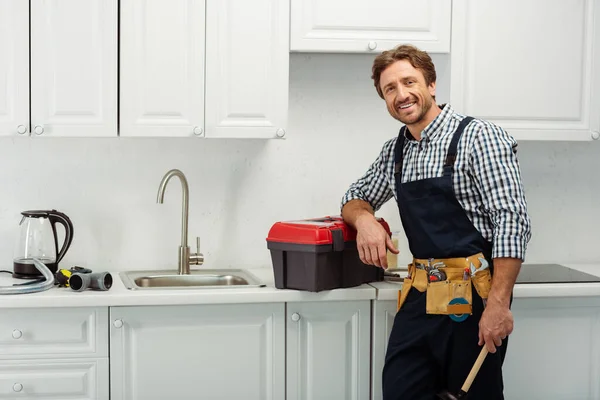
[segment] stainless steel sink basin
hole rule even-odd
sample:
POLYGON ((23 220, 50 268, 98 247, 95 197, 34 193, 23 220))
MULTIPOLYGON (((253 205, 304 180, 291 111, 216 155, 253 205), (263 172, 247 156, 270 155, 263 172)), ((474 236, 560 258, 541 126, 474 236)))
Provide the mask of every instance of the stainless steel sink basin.
POLYGON ((204 269, 202 270, 192 270, 189 275, 179 275, 176 270, 157 270, 135 271, 122 272, 119 274, 125 286, 131 290, 164 289, 189 289, 194 288, 203 289, 226 288, 240 288, 261 287, 265 286, 261 281, 252 274, 247 271, 238 269, 204 269))

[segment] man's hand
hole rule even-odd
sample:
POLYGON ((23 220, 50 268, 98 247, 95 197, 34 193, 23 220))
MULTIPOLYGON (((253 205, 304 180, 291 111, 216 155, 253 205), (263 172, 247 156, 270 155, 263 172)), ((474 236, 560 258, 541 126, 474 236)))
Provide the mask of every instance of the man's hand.
POLYGON ((342 216, 345 222, 354 228, 357 232, 357 247, 361 261, 366 264, 379 266, 385 269, 388 267, 387 262, 387 248, 395 255, 399 253, 388 234, 380 223, 376 219, 374 215, 373 209, 369 203, 362 200, 354 199, 345 204, 342 210, 342 216))
POLYGON ((496 347, 501 345, 503 340, 513 331, 513 316, 508 306, 495 302, 488 302, 479 323, 479 346, 486 344, 489 353, 496 353, 496 347))
POLYGON ((387 269, 387 248, 393 253, 398 254, 399 250, 395 247, 390 237, 381 224, 371 215, 365 215, 357 220, 356 226, 357 228, 357 246, 360 258, 363 263, 380 267, 387 269))
POLYGON ((479 323, 479 346, 485 343, 490 353, 495 353, 496 347, 501 345, 502 341, 513 331, 514 322, 512 313, 510 310, 510 300, 512 295, 512 291, 520 269, 522 260, 514 258, 496 258, 493 260, 494 270, 492 281, 492 286, 487 300, 487 304, 479 323))

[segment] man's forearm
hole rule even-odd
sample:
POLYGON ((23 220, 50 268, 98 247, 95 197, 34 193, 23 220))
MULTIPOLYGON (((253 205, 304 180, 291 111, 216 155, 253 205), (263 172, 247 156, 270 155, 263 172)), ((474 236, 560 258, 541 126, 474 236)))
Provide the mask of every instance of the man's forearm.
POLYGON ((345 204, 342 210, 342 217, 344 221, 355 229, 357 229, 357 222, 362 218, 372 216, 370 217, 374 217, 374 211, 371 205, 367 202, 362 200, 354 199, 345 204))
POLYGON ((510 299, 513 289, 515 283, 521 267, 522 261, 517 258, 495 258, 493 261, 493 269, 494 269, 491 289, 489 294, 488 303, 491 302, 508 307, 510 304, 510 299))

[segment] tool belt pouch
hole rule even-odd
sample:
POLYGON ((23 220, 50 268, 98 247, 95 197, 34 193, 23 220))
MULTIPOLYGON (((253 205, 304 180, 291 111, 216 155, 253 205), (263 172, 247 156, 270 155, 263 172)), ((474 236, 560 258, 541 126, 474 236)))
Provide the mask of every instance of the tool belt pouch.
POLYGON ((402 307, 411 288, 413 287, 420 292, 426 291, 427 285, 427 273, 423 270, 416 269, 412 264, 408 266, 409 275, 403 280, 403 284, 402 289, 398 292, 397 308, 397 312, 402 307))
POLYGON ((445 268, 444 271, 448 277, 445 281, 429 282, 427 285, 426 302, 426 314, 458 315, 465 314, 472 314, 472 283, 471 279, 463 279, 463 270, 460 268, 445 268))
POLYGON ((476 290, 478 294, 483 300, 488 298, 492 283, 492 277, 491 273, 489 269, 479 270, 473 275, 471 279, 476 290))
POLYGON ((401 308, 405 301, 409 291, 412 286, 412 279, 407 277, 403 280, 403 284, 402 289, 398 292, 397 305, 397 312, 401 308))

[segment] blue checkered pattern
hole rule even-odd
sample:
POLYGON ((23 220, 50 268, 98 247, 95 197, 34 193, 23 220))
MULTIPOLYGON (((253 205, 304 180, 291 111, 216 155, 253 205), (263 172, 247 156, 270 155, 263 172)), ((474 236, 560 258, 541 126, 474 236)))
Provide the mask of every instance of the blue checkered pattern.
MULTIPOLYGON (((484 238, 493 242, 492 258, 507 257, 525 259, 526 248, 531 236, 531 222, 529 217, 516 154, 517 142, 499 126, 484 120, 474 119, 466 128, 459 142, 453 177, 453 183, 457 199, 473 224, 481 233, 484 238)), ((425 128, 419 142, 408 134, 403 151, 404 158, 402 182, 406 182, 442 176, 444 160, 455 129, 465 116, 455 112, 450 105, 444 105, 440 115, 425 128)), ((368 201, 376 212, 387 201, 396 196, 394 174, 394 153, 397 137, 385 142, 379 155, 362 177, 352 184, 342 199, 341 206, 353 199, 368 201)))

